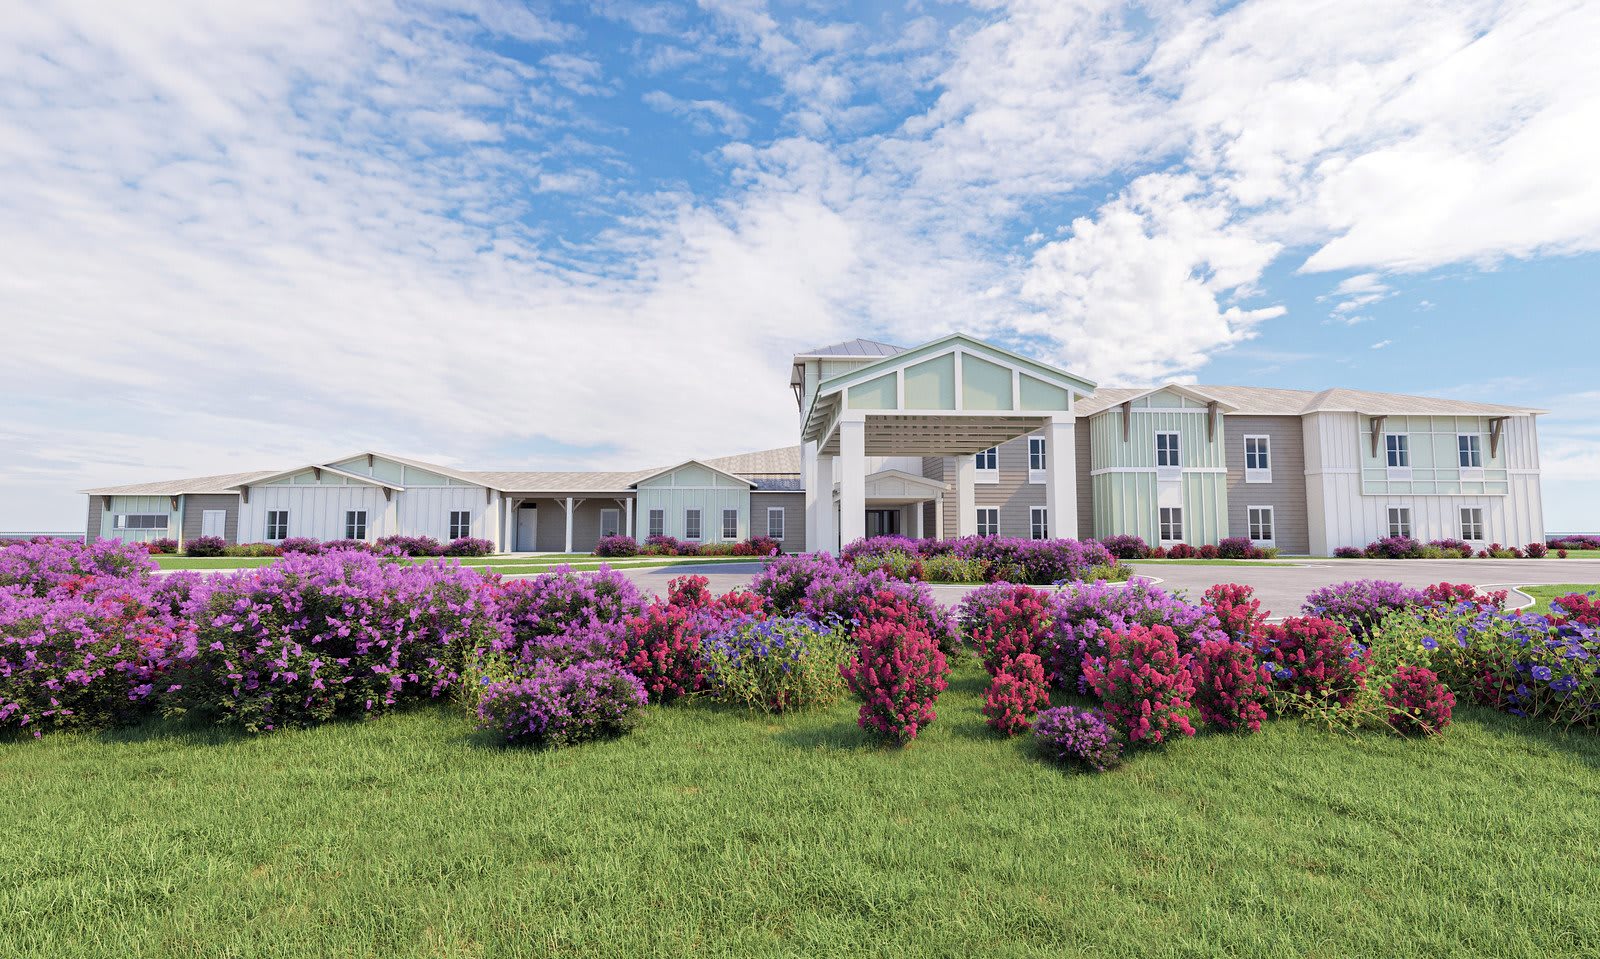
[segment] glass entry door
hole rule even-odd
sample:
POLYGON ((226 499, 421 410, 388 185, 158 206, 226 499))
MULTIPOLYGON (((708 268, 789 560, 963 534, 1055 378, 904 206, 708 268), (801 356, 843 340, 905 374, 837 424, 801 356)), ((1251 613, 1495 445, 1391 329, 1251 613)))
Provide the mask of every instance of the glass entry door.
POLYGON ((897 509, 866 510, 866 531, 868 537, 901 535, 901 512, 897 509))

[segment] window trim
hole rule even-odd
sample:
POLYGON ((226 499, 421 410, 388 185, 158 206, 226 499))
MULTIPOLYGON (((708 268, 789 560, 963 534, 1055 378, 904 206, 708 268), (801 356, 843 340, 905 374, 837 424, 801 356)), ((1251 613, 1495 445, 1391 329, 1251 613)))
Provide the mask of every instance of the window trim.
POLYGON ((600 510, 599 532, 602 537, 622 534, 622 512, 620 508, 614 507, 607 507, 600 510), (614 532, 607 533, 607 523, 608 515, 612 519, 614 532))
POLYGON ((975 469, 975 483, 985 485, 999 484, 998 453, 998 445, 973 454, 975 469), (992 454, 991 462, 995 465, 989 467, 982 466, 983 459, 988 454, 992 454))
POLYGON ((1244 452, 1244 482, 1249 483, 1272 483, 1272 451, 1271 436, 1267 434, 1247 434, 1243 436, 1244 452), (1266 467, 1251 467, 1250 462, 1251 451, 1250 446, 1252 441, 1256 441, 1262 446, 1257 455, 1265 457, 1266 467))
POLYGON ((786 530, 786 511, 784 506, 770 506, 766 508, 767 518, 767 537, 782 543, 786 530), (778 517, 776 532, 774 532, 773 517, 775 512, 778 517))
POLYGON ((1457 458, 1460 481, 1482 481, 1485 477, 1485 464, 1481 434, 1474 432, 1457 434, 1457 458), (1476 465, 1468 465, 1461 461, 1469 457, 1469 453, 1471 458, 1476 460, 1476 465), (1464 440, 1467 448, 1463 450, 1464 440))
POLYGON ((368 510, 363 509, 357 510, 346 510, 344 518, 344 540, 365 541, 370 530, 368 510), (359 523, 360 536, 354 535, 359 523), (359 520, 354 518, 359 516, 359 520))
POLYGON ((1165 544, 1175 544, 1184 542, 1184 508, 1180 507, 1158 507, 1158 520, 1157 533, 1159 542, 1165 544), (1177 538, 1169 537, 1167 533, 1175 533, 1177 538), (1172 518, 1163 514, 1171 514, 1172 518))
POLYGON ((147 532, 170 529, 171 522, 170 513, 121 513, 123 514, 114 514, 113 529, 147 532), (160 520, 159 526, 153 522, 148 524, 132 525, 127 525, 127 521, 133 517, 138 517, 144 520, 160 520))
POLYGON ((1274 505, 1247 505, 1246 514, 1246 531, 1254 545, 1270 547, 1275 546, 1276 522, 1274 505), (1264 511, 1266 515, 1265 531, 1272 535, 1259 538, 1255 535, 1257 531, 1257 523, 1253 514, 1264 511))
POLYGON ((978 507, 975 509, 976 515, 976 535, 985 536, 999 536, 999 509, 995 507, 978 507), (989 524, 985 523, 985 514, 992 514, 993 522, 989 524), (990 531, 984 532, 987 525, 990 531))
POLYGON ((1387 506, 1386 511, 1386 524, 1385 529, 1389 537, 1394 538, 1399 537, 1414 538, 1413 532, 1414 528, 1412 506, 1387 506), (1404 514, 1403 522, 1397 520, 1396 514, 1404 514))
POLYGON ((1030 484, 1043 484, 1047 481, 1049 462, 1049 454, 1046 436, 1029 436, 1027 455, 1028 479, 1030 484), (1034 465, 1037 460, 1039 466, 1034 465))
POLYGON ((288 530, 290 517, 288 509, 270 509, 265 511, 265 520, 264 541, 269 542, 280 542, 288 538, 288 530), (278 536, 273 536, 275 524, 281 526, 278 536), (279 522, 275 523, 275 518, 281 518, 279 522))
POLYGON ((652 537, 665 536, 665 508, 652 508, 647 511, 647 538, 652 537))
POLYGON ((1388 432, 1384 436, 1385 464, 1388 480, 1408 481, 1414 478, 1409 453, 1409 434, 1388 432))
POLYGON ((722 513, 722 540, 727 541, 736 541, 740 538, 738 532, 739 522, 739 510, 735 508, 723 508, 722 513), (729 526, 729 519, 731 513, 733 521, 731 532, 729 526))
POLYGON ((703 518, 703 510, 699 507, 690 507, 684 509, 684 539, 693 542, 702 542, 704 537, 703 518), (691 535, 690 517, 693 516, 695 531, 691 535))
POLYGON ((1181 435, 1181 431, 1171 430, 1159 430, 1154 432, 1155 452, 1155 464, 1158 474, 1170 474, 1182 472, 1184 462, 1181 435), (1161 439, 1168 436, 1172 437, 1172 442, 1169 449, 1171 462, 1163 464, 1162 459, 1163 453, 1161 439))
POLYGON ((1458 521, 1460 537, 1464 541, 1470 543, 1488 543, 1486 511, 1483 507, 1475 507, 1463 506, 1458 508, 1458 521), (1467 534, 1475 531, 1478 535, 1474 537, 1467 534), (1469 513, 1477 515, 1471 519, 1467 518, 1469 513), (1469 524, 1476 528, 1469 530, 1469 524))
POLYGON ((1030 508, 1029 521, 1029 538, 1033 540, 1047 540, 1051 539, 1049 524, 1048 506, 1034 506, 1030 508))

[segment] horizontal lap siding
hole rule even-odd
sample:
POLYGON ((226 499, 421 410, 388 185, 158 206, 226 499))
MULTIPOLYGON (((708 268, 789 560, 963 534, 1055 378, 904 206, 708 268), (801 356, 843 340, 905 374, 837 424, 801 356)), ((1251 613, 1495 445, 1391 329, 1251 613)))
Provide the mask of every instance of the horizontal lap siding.
POLYGON ((203 536, 203 516, 205 511, 223 510, 226 514, 224 539, 230 543, 239 543, 239 522, 240 500, 238 495, 216 494, 190 494, 183 498, 182 536, 185 542, 203 536))
POLYGON ((1228 525, 1231 536, 1249 536, 1248 508, 1252 506, 1272 506, 1275 526, 1275 545, 1285 553, 1308 555, 1311 551, 1304 439, 1300 417, 1295 416, 1229 416, 1224 419, 1227 472, 1228 525), (1245 483, 1245 435, 1265 435, 1270 437, 1271 483, 1245 483))
POLYGON ((104 497, 92 495, 87 497, 88 501, 85 542, 91 544, 101 538, 101 522, 104 515, 103 505, 104 497))
POLYGON ((1044 484, 1031 484, 1028 480, 1028 437, 1023 437, 1001 444, 998 449, 997 464, 998 484, 978 484, 975 488, 975 501, 978 508, 998 508, 999 534, 1004 537, 1028 538, 1031 534, 1031 508, 1046 506, 1046 493, 1044 484))
POLYGON ((799 552, 804 550, 808 535, 805 512, 805 497, 803 493, 751 492, 750 497, 750 526, 754 535, 765 536, 767 532, 767 512, 769 507, 780 507, 784 509, 785 536, 782 542, 785 552, 799 552))
MULTIPOLYGON (((626 532, 627 517, 625 504, 626 498, 582 496, 582 502, 576 505, 573 512, 573 551, 578 552, 592 552, 600 536, 601 512, 607 509, 617 509, 619 525, 626 532)), ((544 552, 562 552, 565 548, 566 513, 563 498, 533 498, 538 513, 536 550, 544 552)), ((642 540, 644 530, 644 516, 637 516, 642 540)))
POLYGON ((1091 446, 1089 424, 1085 421, 1079 421, 1075 426, 1076 492, 1078 516, 1076 535, 1079 539, 1094 539, 1094 500, 1091 473, 1091 446))

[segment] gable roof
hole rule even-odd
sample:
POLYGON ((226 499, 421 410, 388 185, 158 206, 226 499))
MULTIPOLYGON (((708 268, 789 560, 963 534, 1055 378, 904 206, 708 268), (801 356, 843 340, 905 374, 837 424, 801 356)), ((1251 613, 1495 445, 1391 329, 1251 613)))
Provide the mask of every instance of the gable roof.
POLYGON ((800 446, 792 445, 772 449, 701 460, 707 466, 741 476, 774 476, 797 475, 802 472, 800 446))
POLYGON ((884 357, 906 352, 905 348, 894 345, 861 338, 854 339, 797 353, 796 357, 884 357))
MULTIPOLYGON (((1200 385, 1177 387, 1197 394, 1212 397, 1232 408, 1228 412, 1246 415, 1273 415, 1300 416, 1320 412, 1353 412, 1369 415, 1422 415, 1491 417, 1540 414, 1543 410, 1476 402, 1336 388, 1316 392, 1305 390, 1256 387, 1200 385)), ((1095 415, 1153 391, 1139 388, 1100 388, 1076 406, 1079 417, 1095 415)))
POLYGON ((261 478, 277 475, 277 471, 252 471, 107 487, 85 489, 78 492, 89 495, 117 495, 130 496, 149 495, 236 494, 238 485, 252 483, 261 478))
POLYGON ((398 491, 405 491, 405 486, 370 476, 366 476, 324 464, 313 463, 286 470, 282 470, 260 475, 254 479, 241 482, 236 486, 240 487, 262 483, 296 475, 309 471, 317 471, 326 472, 365 484, 398 491))
POLYGON ((636 488, 640 482, 670 473, 688 466, 700 466, 734 481, 753 488, 755 484, 749 479, 715 467, 704 461, 691 459, 664 469, 657 470, 639 478, 630 484, 630 488, 636 488))

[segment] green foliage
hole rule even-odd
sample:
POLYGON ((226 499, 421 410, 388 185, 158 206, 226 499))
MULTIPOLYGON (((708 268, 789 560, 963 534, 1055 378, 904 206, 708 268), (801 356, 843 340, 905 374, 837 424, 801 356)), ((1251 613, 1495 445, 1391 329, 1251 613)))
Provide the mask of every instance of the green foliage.
POLYGON ((978 584, 988 581, 989 561, 978 558, 963 558, 953 554, 940 554, 928 557, 922 561, 925 581, 936 583, 967 584, 978 584))
POLYGON ((846 687, 839 668, 849 661, 850 647, 842 627, 826 627, 804 617, 763 619, 754 617, 738 621, 706 640, 703 649, 708 692, 717 701, 754 710, 775 713, 830 706, 842 698, 846 687))

